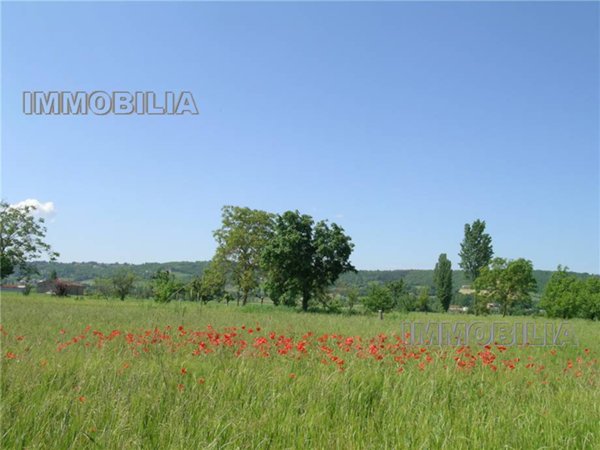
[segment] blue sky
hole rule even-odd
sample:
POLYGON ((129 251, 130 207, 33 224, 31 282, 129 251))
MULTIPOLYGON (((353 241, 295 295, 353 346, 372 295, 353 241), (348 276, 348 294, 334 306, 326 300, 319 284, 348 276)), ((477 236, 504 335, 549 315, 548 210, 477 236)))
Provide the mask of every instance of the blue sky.
POLYGON ((211 232, 220 226, 220 207, 231 204, 278 212, 293 209, 341 224, 356 244, 352 262, 361 269, 432 268, 441 252, 446 252, 456 268, 464 224, 479 218, 486 220, 497 256, 531 259, 537 269, 553 269, 560 263, 574 270, 599 273, 599 3, 464 3, 50 3, 2 3, 2 198, 13 203, 29 198, 54 203, 55 210, 48 221, 48 238, 64 261, 131 262, 210 259, 216 247, 211 232), (195 116, 29 116, 22 114, 22 91, 191 90, 201 114, 195 116))

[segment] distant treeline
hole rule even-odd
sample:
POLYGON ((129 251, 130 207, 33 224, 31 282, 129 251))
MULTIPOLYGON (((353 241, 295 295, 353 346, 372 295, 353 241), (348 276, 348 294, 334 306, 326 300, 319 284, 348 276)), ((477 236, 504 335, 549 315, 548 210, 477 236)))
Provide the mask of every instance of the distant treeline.
MULTIPOLYGON (((54 270, 58 277, 79 282, 92 284, 94 280, 110 278, 124 269, 135 274, 139 280, 149 280, 160 270, 169 270, 177 279, 186 282, 201 274, 208 265, 210 261, 198 261, 192 262, 178 261, 176 262, 131 264, 86 262, 61 263, 55 262, 34 262, 33 265, 38 272, 37 279, 47 279, 54 270)), ((336 285, 340 286, 356 287, 360 289, 362 294, 366 293, 370 282, 386 283, 398 280, 403 280, 406 287, 412 289, 422 286, 433 287, 433 270, 360 270, 356 273, 349 272, 341 275, 336 285)), ((533 275, 537 282, 537 292, 542 293, 552 275, 553 271, 534 270, 533 275)), ((453 270, 453 289, 458 290, 461 286, 469 284, 461 270, 453 270)), ((18 272, 5 282, 9 283, 18 281, 19 277, 18 272)), ((583 273, 574 273, 579 278, 585 279, 591 275, 583 273)))
MULTIPOLYGON (((183 281, 189 281, 203 272, 209 262, 207 261, 200 261, 192 262, 182 261, 180 262, 152 263, 135 264, 121 263, 75 262, 70 263, 48 262, 33 262, 32 264, 39 273, 31 278, 47 279, 54 270, 58 277, 78 282, 91 284, 97 279, 104 279, 111 278, 122 270, 133 273, 139 280, 151 280, 154 275, 160 270, 168 270, 172 273, 179 279, 183 281)), ((7 282, 13 282, 19 279, 18 273, 11 277, 7 282)))

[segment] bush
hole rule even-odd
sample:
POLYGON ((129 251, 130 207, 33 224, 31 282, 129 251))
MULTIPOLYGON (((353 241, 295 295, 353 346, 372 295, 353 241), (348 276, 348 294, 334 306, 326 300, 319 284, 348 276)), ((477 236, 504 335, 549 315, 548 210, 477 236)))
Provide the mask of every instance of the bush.
POLYGON ((363 300, 364 305, 368 310, 376 312, 381 310, 385 312, 392 310, 395 306, 394 300, 391 291, 387 286, 376 284, 372 284, 369 288, 368 295, 363 300))
POLYGON ((58 296, 59 297, 64 297, 68 296, 68 284, 61 280, 56 280, 54 284, 53 291, 54 295, 58 296))

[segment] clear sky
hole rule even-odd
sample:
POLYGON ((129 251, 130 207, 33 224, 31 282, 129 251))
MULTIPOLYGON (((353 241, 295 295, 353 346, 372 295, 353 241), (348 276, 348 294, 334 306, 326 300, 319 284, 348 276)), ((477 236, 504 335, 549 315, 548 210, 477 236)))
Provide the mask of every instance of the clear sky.
POLYGON ((54 204, 48 222, 48 240, 61 255, 60 261, 136 262, 210 259, 216 247, 211 232, 220 226, 220 207, 229 204, 280 212, 291 209, 339 223, 351 235, 356 246, 352 261, 360 269, 432 268, 441 252, 447 253, 456 268, 464 224, 479 218, 486 220, 497 256, 530 259, 538 269, 553 269, 560 263, 576 271, 599 272, 599 3, 277 3, 2 3, 2 198, 13 204, 29 198, 54 204), (22 91, 191 90, 201 114, 195 116, 29 116, 22 114, 22 91))

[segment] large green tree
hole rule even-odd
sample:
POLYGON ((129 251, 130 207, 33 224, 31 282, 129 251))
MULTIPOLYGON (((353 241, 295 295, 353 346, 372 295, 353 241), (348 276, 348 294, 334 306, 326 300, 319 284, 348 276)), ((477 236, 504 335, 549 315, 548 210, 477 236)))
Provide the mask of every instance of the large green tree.
POLYGON ((334 223, 329 225, 323 220, 315 225, 311 216, 301 214, 297 211, 288 211, 275 218, 274 232, 263 251, 263 263, 267 276, 266 287, 272 300, 277 303, 283 300, 286 304, 294 303, 299 296, 302 301, 302 309, 306 311, 312 296, 323 295, 327 287, 333 284, 342 273, 356 270, 349 261, 354 245, 341 227, 334 223))
POLYGON ((500 305, 503 315, 506 315, 514 305, 519 304, 527 307, 531 301, 531 294, 536 288, 536 281, 533 276, 533 267, 531 262, 522 258, 511 261, 501 258, 495 258, 490 265, 482 268, 479 277, 475 280, 474 285, 476 295, 480 300, 498 303, 500 305))
POLYGON ((46 233, 43 218, 36 218, 33 214, 35 207, 28 205, 16 207, 10 205, 2 200, 0 204, 0 278, 4 279, 18 269, 25 273, 31 272, 29 262, 45 255, 51 260, 55 260, 60 255, 52 250, 51 246, 44 241, 46 233))
POLYGON ((445 253, 439 255, 438 261, 435 267, 433 277, 436 296, 445 311, 448 311, 452 298, 453 293, 452 292, 453 288, 452 283, 452 271, 451 262, 445 253))
POLYGON ((600 277, 594 276, 584 279, 579 278, 574 274, 568 272, 568 268, 559 266, 557 270, 552 276, 547 284, 540 302, 540 307, 543 308, 550 317, 570 318, 577 317, 592 319, 596 319, 600 318, 600 277))
POLYGON ((231 278, 242 298, 242 304, 246 305, 249 295, 260 286, 262 276, 261 265, 261 256, 263 249, 273 234, 273 215, 264 211, 251 209, 246 207, 226 206, 222 210, 222 227, 213 233, 218 245, 214 259, 216 268, 221 268, 231 275, 231 278))
POLYGON ((471 224, 465 224, 464 229, 464 238, 461 244, 461 249, 459 255, 461 259, 459 266, 465 271, 467 278, 473 281, 479 276, 481 269, 489 264, 493 256, 492 240, 490 235, 485 232, 486 222, 478 219, 471 224))

